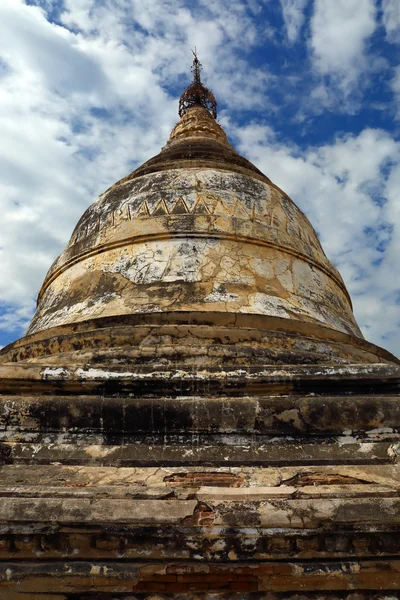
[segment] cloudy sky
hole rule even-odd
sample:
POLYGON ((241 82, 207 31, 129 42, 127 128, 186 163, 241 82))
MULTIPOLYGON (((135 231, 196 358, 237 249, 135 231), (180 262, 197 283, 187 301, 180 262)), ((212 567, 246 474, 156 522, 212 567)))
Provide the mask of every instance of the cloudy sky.
POLYGON ((0 0, 0 346, 21 337, 34 311, 36 295, 51 261, 62 251, 80 215, 100 192, 160 150, 177 118, 177 99, 190 80, 191 50, 195 45, 204 68, 203 81, 213 90, 219 104, 219 119, 235 147, 289 194, 313 222, 328 256, 338 266, 352 297, 357 320, 367 338, 400 356, 400 0, 0 0))

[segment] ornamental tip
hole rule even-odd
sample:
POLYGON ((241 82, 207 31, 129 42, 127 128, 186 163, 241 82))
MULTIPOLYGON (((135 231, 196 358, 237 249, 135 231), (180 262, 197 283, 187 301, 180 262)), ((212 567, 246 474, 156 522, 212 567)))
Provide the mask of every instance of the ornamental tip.
POLYGON ((191 70, 193 74, 193 83, 195 83, 201 85, 201 82, 200 73, 202 69, 202 66, 197 56, 196 51, 196 47, 194 51, 192 49, 193 59, 193 63, 191 69, 191 70))
POLYGON ((188 110, 194 106, 201 106, 207 109, 210 114, 216 119, 217 113, 217 103, 212 92, 202 84, 200 75, 202 68, 202 66, 197 56, 196 51, 192 51, 194 57, 192 67, 193 79, 192 83, 188 86, 182 94, 179 101, 179 116, 182 117, 188 110))

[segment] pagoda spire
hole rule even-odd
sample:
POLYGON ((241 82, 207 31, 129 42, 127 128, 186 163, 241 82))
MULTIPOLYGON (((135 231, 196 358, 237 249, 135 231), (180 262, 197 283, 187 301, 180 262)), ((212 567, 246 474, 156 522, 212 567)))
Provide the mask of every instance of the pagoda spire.
POLYGON ((193 57, 194 55, 192 67, 191 69, 193 74, 193 83, 198 84, 196 85, 201 85, 201 80, 200 73, 202 69, 202 66, 198 58, 196 52, 196 48, 194 52, 192 49, 193 57))
POLYGON ((195 106, 200 106, 207 109, 210 114, 216 119, 217 113, 217 103, 213 94, 208 88, 203 85, 200 74, 202 69, 202 66, 197 56, 196 51, 192 51, 194 57, 192 67, 193 81, 185 90, 182 94, 179 101, 179 116, 181 117, 191 108, 195 106))

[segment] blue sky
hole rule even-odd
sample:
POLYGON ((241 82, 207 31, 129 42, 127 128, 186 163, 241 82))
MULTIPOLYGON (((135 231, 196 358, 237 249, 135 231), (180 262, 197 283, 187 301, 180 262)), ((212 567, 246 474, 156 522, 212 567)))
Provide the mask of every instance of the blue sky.
POLYGON ((400 1, 392 0, 156 0, 0 0, 0 201, 0 346, 22 336, 34 310, 36 296, 49 265, 64 248, 80 215, 99 193, 160 150, 177 120, 178 95, 190 81, 191 50, 195 45, 204 68, 203 81, 213 90, 219 105, 219 119, 235 147, 292 197, 315 226, 327 254, 340 270, 352 297, 355 315, 367 339, 400 355, 400 64, 400 1))

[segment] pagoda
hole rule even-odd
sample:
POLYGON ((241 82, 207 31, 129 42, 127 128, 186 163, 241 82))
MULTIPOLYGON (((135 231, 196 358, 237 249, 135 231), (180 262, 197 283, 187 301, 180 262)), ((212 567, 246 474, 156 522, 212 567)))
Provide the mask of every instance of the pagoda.
POLYGON ((161 152, 108 189, 83 213, 64 252, 53 263, 40 290, 36 312, 26 336, 0 351, 0 600, 374 600, 400 596, 400 360, 364 339, 353 316, 351 299, 339 273, 327 258, 308 218, 283 191, 232 147, 218 121, 216 99, 201 81, 201 66, 195 54, 192 82, 180 97, 178 122, 161 152))

